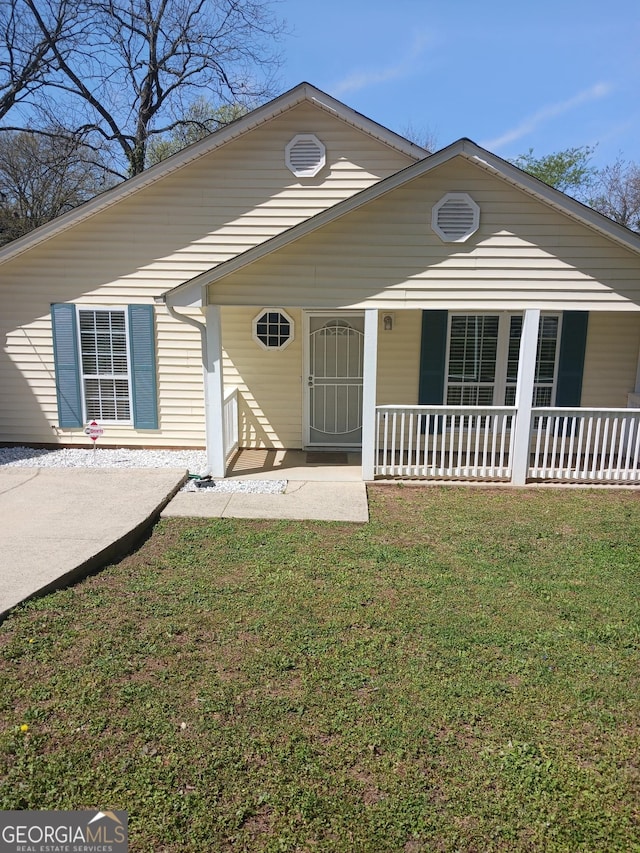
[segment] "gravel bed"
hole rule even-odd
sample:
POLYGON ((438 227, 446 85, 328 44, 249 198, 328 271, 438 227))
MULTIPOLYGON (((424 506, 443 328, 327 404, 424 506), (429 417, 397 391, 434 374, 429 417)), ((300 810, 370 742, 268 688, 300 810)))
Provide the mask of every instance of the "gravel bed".
POLYGON ((197 492, 203 494, 214 492, 258 494, 279 494, 285 491, 287 484, 287 480, 256 480, 249 479, 245 480, 224 480, 206 481, 206 485, 198 486, 194 480, 189 480, 180 491, 197 492))
MULTIPOLYGON (((206 452, 201 450, 168 451, 164 450, 106 449, 102 448, 90 449, 69 448, 61 449, 50 449, 19 447, 0 448, 0 466, 49 468, 54 467, 79 468, 179 468, 188 470, 192 474, 203 474, 206 470, 206 452)), ((284 492, 287 484, 287 480, 219 480, 213 481, 205 487, 200 488, 195 485, 195 480, 189 480, 181 491, 193 491, 205 494, 212 491, 223 492, 238 492, 260 494, 271 494, 284 492)))

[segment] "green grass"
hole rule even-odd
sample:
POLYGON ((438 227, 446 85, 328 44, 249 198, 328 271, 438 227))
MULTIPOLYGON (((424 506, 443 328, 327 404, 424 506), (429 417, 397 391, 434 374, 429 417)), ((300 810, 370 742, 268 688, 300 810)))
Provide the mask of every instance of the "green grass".
POLYGON ((132 851, 332 851, 350 853, 407 851, 640 851, 638 751, 640 496, 634 492, 481 490, 389 487, 370 489, 372 522, 364 527, 324 523, 170 520, 161 523, 138 553, 73 587, 22 606, 0 628, 0 809, 116 808, 128 810, 132 851))

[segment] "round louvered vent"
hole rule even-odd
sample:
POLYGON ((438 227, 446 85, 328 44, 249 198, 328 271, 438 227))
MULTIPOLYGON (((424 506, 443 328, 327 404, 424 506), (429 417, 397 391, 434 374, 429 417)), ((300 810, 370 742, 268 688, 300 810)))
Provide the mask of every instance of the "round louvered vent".
POLYGON ((326 162, 325 147, 314 134, 298 134, 286 145, 285 154, 286 164, 293 174, 299 177, 313 177, 322 169, 326 162))
POLYGON ((444 242, 464 242, 478 229, 479 225, 480 208, 467 193, 448 193, 434 206, 432 214, 432 228, 444 242))

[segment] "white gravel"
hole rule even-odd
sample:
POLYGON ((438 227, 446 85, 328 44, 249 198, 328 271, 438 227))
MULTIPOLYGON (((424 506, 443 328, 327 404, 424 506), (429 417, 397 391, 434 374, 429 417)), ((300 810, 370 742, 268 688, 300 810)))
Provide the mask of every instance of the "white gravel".
MULTIPOLYGON (((104 449, 40 449, 24 447, 0 448, 0 466, 21 467, 110 468, 176 468, 188 470, 190 474, 201 475, 206 471, 206 452, 201 450, 168 451, 164 450, 104 449)), ((284 492, 287 484, 287 480, 251 480, 217 480, 201 488, 197 487, 194 480, 188 480, 182 491, 193 491, 203 493, 214 491, 223 492, 240 492, 258 494, 272 494, 284 492)))

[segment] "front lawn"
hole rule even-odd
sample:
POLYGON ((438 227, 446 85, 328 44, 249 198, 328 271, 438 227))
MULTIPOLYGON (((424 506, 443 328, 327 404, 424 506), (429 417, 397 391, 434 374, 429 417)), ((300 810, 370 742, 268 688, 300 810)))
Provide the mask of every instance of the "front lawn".
POLYGON ((629 491, 512 491, 382 486, 370 489, 371 524, 363 526, 322 523, 174 519, 162 522, 137 553, 66 591, 53 594, 16 610, 0 628, 0 809, 127 809, 131 851, 290 851, 294 853, 413 853, 417 851, 640 851, 638 753, 640 494, 629 491))

